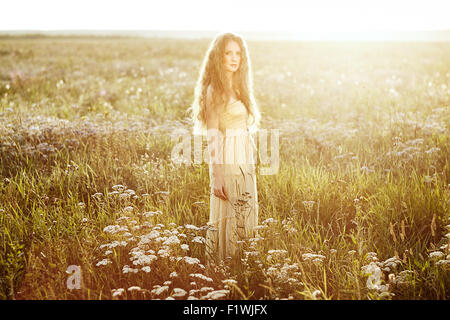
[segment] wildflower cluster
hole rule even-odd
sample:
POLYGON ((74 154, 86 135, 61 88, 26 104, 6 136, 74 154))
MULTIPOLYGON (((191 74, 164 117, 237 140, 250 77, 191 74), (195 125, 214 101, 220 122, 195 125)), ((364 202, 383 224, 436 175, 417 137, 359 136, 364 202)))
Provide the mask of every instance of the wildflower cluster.
MULTIPOLYGON (((180 225, 173 223, 164 224, 158 221, 164 214, 160 211, 135 212, 131 209, 123 208, 120 217, 111 225, 106 226, 103 230, 104 234, 109 241, 99 246, 100 260, 94 264, 99 268, 110 268, 121 270, 122 288, 114 288, 111 292, 112 297, 128 299, 133 298, 166 299, 222 299, 228 297, 230 292, 222 281, 227 276, 219 273, 208 274, 208 269, 201 262, 199 258, 192 256, 193 248, 197 246, 204 247, 205 240, 202 235, 206 227, 199 227, 190 224, 180 225)), ((124 186, 118 185, 113 188, 120 194, 126 190, 124 186)))

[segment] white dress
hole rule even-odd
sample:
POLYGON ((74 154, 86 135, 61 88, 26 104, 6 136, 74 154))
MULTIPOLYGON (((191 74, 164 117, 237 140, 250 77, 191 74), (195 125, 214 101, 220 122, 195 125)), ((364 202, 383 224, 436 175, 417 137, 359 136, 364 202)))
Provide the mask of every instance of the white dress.
POLYGON ((227 202, 213 195, 213 187, 212 164, 209 165, 210 183, 210 211, 209 224, 212 228, 208 229, 206 236, 206 255, 207 261, 213 260, 220 261, 227 257, 236 256, 238 245, 237 241, 254 236, 254 228, 258 223, 258 204, 255 165, 256 146, 251 135, 248 131, 248 113, 243 103, 239 100, 229 104, 219 115, 219 129, 223 135, 223 151, 224 163, 223 167, 225 190, 228 196, 227 202))

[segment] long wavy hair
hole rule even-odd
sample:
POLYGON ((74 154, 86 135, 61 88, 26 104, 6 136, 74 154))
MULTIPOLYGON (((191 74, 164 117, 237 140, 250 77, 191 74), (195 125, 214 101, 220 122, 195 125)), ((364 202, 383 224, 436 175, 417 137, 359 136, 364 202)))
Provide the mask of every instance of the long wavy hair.
POLYGON ((194 125, 193 130, 195 134, 206 135, 207 131, 206 120, 206 97, 208 85, 212 87, 212 100, 214 107, 220 109, 226 107, 230 93, 234 90, 239 100, 241 100, 248 112, 249 116, 248 128, 251 133, 257 132, 261 116, 253 95, 253 84, 251 70, 251 65, 246 44, 242 36, 230 32, 218 34, 211 43, 203 61, 200 73, 195 89, 195 94, 193 103, 189 109, 194 125), (241 52, 241 60, 238 70, 233 74, 232 89, 227 80, 223 61, 225 54, 225 48, 227 43, 232 40, 239 44, 241 52))

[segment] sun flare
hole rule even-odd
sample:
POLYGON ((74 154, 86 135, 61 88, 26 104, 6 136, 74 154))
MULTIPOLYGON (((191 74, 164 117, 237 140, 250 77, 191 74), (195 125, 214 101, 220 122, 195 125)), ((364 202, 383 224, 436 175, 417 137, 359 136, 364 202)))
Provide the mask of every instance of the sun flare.
POLYGON ((444 0, 433 0, 425 1, 411 0, 407 1, 401 0, 396 1, 380 0, 375 3, 367 1, 344 0, 338 2, 329 0, 307 1, 296 1, 280 0, 276 2, 265 0, 250 0, 246 1, 230 0, 226 2, 199 0, 185 1, 171 0, 157 3, 132 0, 124 2, 100 0, 94 2, 89 0, 69 1, 62 3, 52 0, 32 1, 18 0, 5 3, 7 14, 0 21, 0 30, 162 30, 221 31, 225 30, 244 31, 282 32, 295 39, 318 40, 382 40, 390 37, 391 32, 409 31, 450 30, 450 22, 448 15, 450 4, 444 0))

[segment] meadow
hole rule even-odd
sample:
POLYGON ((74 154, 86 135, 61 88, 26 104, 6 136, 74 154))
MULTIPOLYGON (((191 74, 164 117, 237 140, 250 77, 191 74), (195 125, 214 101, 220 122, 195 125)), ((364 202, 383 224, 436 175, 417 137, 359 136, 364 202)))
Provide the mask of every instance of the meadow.
POLYGON ((209 178, 207 164, 177 164, 171 161, 171 151, 177 142, 171 135, 192 128, 186 111, 193 99, 194 87, 210 39, 193 40, 96 37, 1 37, 0 42, 0 299, 417 299, 448 299, 450 295, 450 43, 378 42, 327 42, 248 41, 252 61, 255 97, 262 114, 261 129, 280 129, 278 173, 257 176, 259 211, 258 236, 242 240, 240 258, 212 267, 205 265, 205 235, 209 212, 209 178), (74 269, 80 271, 79 286, 70 278, 74 269))

